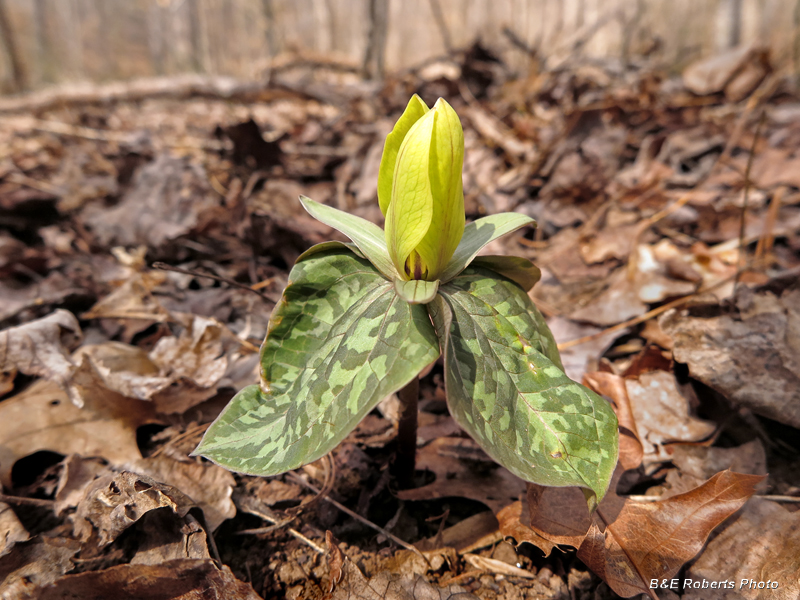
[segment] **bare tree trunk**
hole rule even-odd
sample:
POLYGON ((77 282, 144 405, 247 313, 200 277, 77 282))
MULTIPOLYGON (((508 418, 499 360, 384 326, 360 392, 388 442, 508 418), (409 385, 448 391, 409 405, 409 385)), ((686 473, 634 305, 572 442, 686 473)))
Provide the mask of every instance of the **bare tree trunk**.
POLYGON ((800 0, 797 0, 795 5, 794 14, 793 50, 794 68, 796 75, 800 76, 800 0))
POLYGON ((158 75, 163 75, 166 71, 166 58, 165 29, 167 25, 164 13, 164 9, 157 3, 151 3, 148 7, 147 32, 150 57, 154 72, 158 75))
POLYGON ((738 46, 741 42, 741 32, 742 0, 722 0, 718 6, 717 18, 719 27, 718 32, 717 42, 720 48, 730 48, 738 46))
POLYGON ((54 53, 48 25, 48 13, 46 4, 47 0, 34 0, 33 5, 33 24, 35 33, 36 43, 37 61, 39 65, 39 71, 41 80, 47 83, 52 83, 55 79, 54 53))
POLYGON ((273 4, 273 0, 262 0, 262 9, 265 21, 265 36, 270 59, 273 59, 277 54, 278 50, 275 27, 275 17, 273 4))
POLYGON ((98 17, 99 29, 97 33, 97 46, 101 55, 102 72, 101 79, 110 79, 117 76, 112 58, 115 48, 110 42, 113 36, 118 21, 109 14, 111 8, 109 4, 108 0, 93 0, 92 6, 98 17))
POLYGON ((430 6, 440 34, 446 53, 450 54, 453 50, 453 46, 450 34, 442 8, 439 0, 429 0, 430 6))
POLYGON ((26 89, 28 84, 28 80, 27 73, 21 59, 17 43, 9 17, 5 0, 0 0, 0 32, 10 64, 14 86, 14 91, 22 91, 26 89))
POLYGON ((206 51, 199 11, 200 11, 199 0, 193 0, 186 4, 188 12, 189 29, 191 46, 191 54, 190 59, 192 69, 196 72, 205 72, 204 58, 206 51))
POLYGON ((385 51, 388 26, 388 0, 369 0, 369 6, 370 28, 367 46, 362 67, 365 75, 371 79, 383 79, 385 72, 385 51))

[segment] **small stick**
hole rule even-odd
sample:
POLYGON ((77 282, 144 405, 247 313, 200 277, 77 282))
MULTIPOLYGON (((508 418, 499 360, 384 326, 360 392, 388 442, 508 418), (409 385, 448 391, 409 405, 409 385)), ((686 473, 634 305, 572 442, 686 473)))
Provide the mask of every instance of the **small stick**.
POLYGON ((254 293, 266 301, 271 302, 269 298, 256 289, 252 287, 218 275, 200 272, 195 270, 184 269, 166 264, 162 262, 154 262, 151 266, 156 269, 170 271, 192 276, 211 279, 241 289, 254 293))
POLYGON ((590 335, 564 342, 557 345, 559 351, 592 341, 602 337, 609 333, 625 329, 651 319, 670 309, 681 305, 695 297, 699 294, 709 292, 731 281, 737 275, 733 275, 720 281, 701 292, 696 292, 680 298, 659 307, 653 309, 644 314, 633 318, 590 335))
POLYGON ((738 290, 740 279, 740 274, 745 270, 747 263, 745 255, 746 244, 745 242, 746 216, 749 205, 750 177, 751 169, 755 153, 757 143, 759 139, 762 126, 766 118, 766 111, 762 110, 758 123, 755 130, 752 142, 744 176, 744 196, 740 222, 739 237, 739 251, 737 259, 737 271, 734 283, 734 296, 738 290))
POLYGON ((766 215, 764 225, 755 250, 755 262, 763 267, 769 267, 769 259, 774 243, 774 229, 786 190, 786 186, 780 186, 775 192, 766 215))
POLYGON ((0 501, 8 504, 23 505, 29 505, 52 509, 54 507, 55 501, 51 500, 13 496, 0 493, 0 501))
MULTIPOLYGON (((389 532, 339 503, 326 495, 321 497, 349 516, 357 520, 363 524, 375 530, 402 547, 413 552, 422 558, 429 564, 426 558, 417 548, 395 536, 389 532)), ((295 473, 292 472, 287 475, 298 483, 319 494, 321 490, 295 473)))

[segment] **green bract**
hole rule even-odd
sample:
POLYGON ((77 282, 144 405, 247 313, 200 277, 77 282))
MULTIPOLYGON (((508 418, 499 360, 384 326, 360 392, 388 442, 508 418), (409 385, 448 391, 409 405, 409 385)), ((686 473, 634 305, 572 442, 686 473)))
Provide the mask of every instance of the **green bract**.
POLYGON ((378 198, 387 223, 385 232, 369 221, 301 197, 302 206, 315 218, 347 235, 353 243, 325 242, 303 253, 292 270, 282 300, 275 306, 261 351, 261 382, 240 391, 210 427, 195 452, 233 471, 256 475, 275 475, 314 461, 332 450, 383 398, 402 388, 443 353, 447 400, 452 416, 492 458, 526 481, 553 486, 581 486, 591 506, 603 498, 616 463, 618 451, 617 420, 608 402, 565 376, 551 331, 527 294, 539 277, 539 271, 527 258, 476 255, 496 238, 535 222, 524 215, 507 213, 489 216, 464 226, 462 178, 463 134, 456 112, 441 98, 430 111, 416 94, 387 138, 379 172, 378 198))

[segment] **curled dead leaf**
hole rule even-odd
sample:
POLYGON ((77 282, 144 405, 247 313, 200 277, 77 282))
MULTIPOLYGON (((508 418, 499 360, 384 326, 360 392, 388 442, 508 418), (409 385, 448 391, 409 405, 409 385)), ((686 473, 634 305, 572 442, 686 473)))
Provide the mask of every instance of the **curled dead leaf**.
POLYGON ((638 502, 626 501, 618 515, 613 521, 604 519, 601 502, 598 514, 578 552, 578 557, 607 582, 616 593, 624 597, 646 594, 656 598, 649 586, 651 579, 671 579, 684 564, 696 556, 702 549, 711 531, 739 509, 755 492, 755 487, 764 477, 724 471, 717 474, 702 485, 690 491, 659 502, 638 502))
POLYGON ((28 375, 43 377, 57 383, 69 392, 71 400, 81 407, 83 401, 68 384, 75 367, 67 352, 70 342, 83 337, 77 320, 73 314, 65 310, 57 310, 49 316, 15 327, 0 331, 0 371, 6 373, 19 371, 28 375))
MULTIPOLYGON (((506 538, 512 538, 518 546, 526 542, 535 546, 543 552, 545 557, 549 556, 556 544, 543 537, 531 528, 529 524, 530 520, 527 502, 517 501, 506 507, 497 514, 497 518, 502 535, 506 538)), ((586 507, 585 498, 582 505, 586 507)))
POLYGON ((691 416, 689 402, 679 391, 674 374, 664 371, 654 371, 641 374, 638 379, 626 379, 625 384, 637 430, 644 449, 643 461, 646 466, 670 460, 671 457, 665 449, 665 445, 676 442, 695 442, 709 438, 717 428, 713 423, 691 416))
POLYGON ((584 374, 583 384, 598 393, 611 399, 619 424, 619 463, 625 470, 637 468, 642 462, 644 450, 633 414, 625 380, 621 377, 612 373, 600 372, 584 374))
POLYGON ((101 548, 111 543, 124 531, 150 512, 160 508, 167 508, 179 518, 184 518, 196 504, 178 489, 160 483, 144 475, 124 471, 120 473, 102 476, 94 480, 86 489, 84 498, 78 505, 76 513, 72 518, 75 536, 85 542, 91 538, 96 540, 97 546, 101 548))
POLYGON ((16 543, 27 541, 30 537, 28 532, 19 520, 10 506, 4 502, 0 502, 0 557, 8 554, 16 543))

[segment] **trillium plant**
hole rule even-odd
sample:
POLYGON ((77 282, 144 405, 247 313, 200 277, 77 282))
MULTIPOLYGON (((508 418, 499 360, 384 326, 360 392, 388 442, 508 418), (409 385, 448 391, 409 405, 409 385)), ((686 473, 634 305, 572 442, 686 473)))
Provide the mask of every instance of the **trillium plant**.
POLYGON ((301 196, 303 207, 315 218, 346 235, 352 243, 326 242, 313 247, 297 258, 282 297, 274 309, 260 355, 260 383, 242 389, 209 428, 195 452, 233 471, 260 476, 276 475, 317 460, 335 448, 381 400, 398 391, 416 417, 415 386, 420 374, 443 354, 447 403, 454 420, 497 462, 526 481, 548 486, 580 486, 591 508, 605 495, 618 455, 617 418, 607 401, 565 375, 555 341, 543 318, 527 294, 539 277, 539 271, 527 258, 477 255, 496 238, 536 222, 514 212, 487 216, 465 226, 462 172, 464 149, 463 133, 457 113, 441 98, 431 110, 415 94, 387 138, 379 170, 378 197, 386 228, 301 196))

